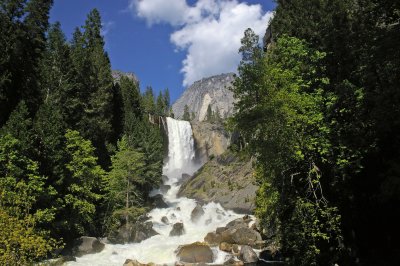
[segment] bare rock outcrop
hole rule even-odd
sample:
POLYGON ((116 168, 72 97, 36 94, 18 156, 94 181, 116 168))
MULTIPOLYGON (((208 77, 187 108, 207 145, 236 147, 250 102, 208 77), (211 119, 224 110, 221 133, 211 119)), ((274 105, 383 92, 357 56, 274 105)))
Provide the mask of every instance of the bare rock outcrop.
POLYGON ((184 113, 184 108, 186 104, 189 108, 190 114, 194 114, 194 121, 204 121, 207 115, 208 106, 210 106, 213 112, 219 111, 220 117, 224 118, 232 115, 234 102, 233 92, 228 88, 232 86, 234 75, 232 72, 227 74, 222 74, 202 79, 197 81, 187 88, 179 99, 172 105, 173 112, 176 118, 182 118, 184 113))
POLYGON ((205 164, 197 172, 193 177, 182 184, 179 191, 178 196, 184 196, 195 199, 202 203, 207 203, 213 201, 221 204, 224 208, 233 210, 239 213, 244 213, 248 214, 252 213, 255 207, 255 198, 258 187, 253 176, 253 169, 251 159, 230 151, 228 151, 220 156, 217 156, 205 164))

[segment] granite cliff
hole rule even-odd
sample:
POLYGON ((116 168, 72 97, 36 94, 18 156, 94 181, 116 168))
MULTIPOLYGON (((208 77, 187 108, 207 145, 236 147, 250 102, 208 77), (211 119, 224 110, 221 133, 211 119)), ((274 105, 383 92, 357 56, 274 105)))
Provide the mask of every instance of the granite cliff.
POLYGON ((194 121, 204 121, 206 117, 208 106, 210 105, 213 112, 219 111, 220 117, 224 118, 233 114, 233 109, 234 99, 232 91, 229 90, 234 79, 234 73, 230 73, 226 74, 222 74, 202 79, 196 82, 185 90, 181 97, 174 103, 172 107, 175 118, 183 118, 184 108, 186 104, 189 108, 190 115, 194 114, 194 121))

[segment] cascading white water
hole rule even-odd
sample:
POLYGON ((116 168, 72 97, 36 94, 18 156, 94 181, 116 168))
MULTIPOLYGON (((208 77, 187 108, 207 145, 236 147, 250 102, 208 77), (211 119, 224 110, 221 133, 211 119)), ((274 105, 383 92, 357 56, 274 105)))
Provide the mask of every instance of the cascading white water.
MULTIPOLYGON (((108 266, 113 265, 122 266, 126 259, 135 259, 142 263, 150 263, 174 265, 177 260, 175 252, 179 245, 188 244, 198 241, 203 241, 207 233, 214 231, 217 227, 221 227, 241 216, 231 211, 224 210, 220 204, 210 203, 203 206, 204 214, 197 222, 191 222, 191 212, 195 208, 196 204, 195 200, 182 197, 177 199, 177 193, 180 187, 179 182, 183 173, 192 174, 201 166, 194 163, 195 152, 191 126, 189 122, 176 120, 171 118, 167 118, 168 138, 169 143, 168 148, 168 159, 163 168, 163 174, 169 178, 164 183, 171 186, 167 193, 156 190, 153 194, 162 194, 169 208, 155 208, 149 214, 153 223, 153 228, 160 234, 138 243, 119 245, 106 244, 105 248, 101 253, 87 255, 77 259, 77 261, 68 263, 68 265, 101 265, 108 266), (178 222, 184 223, 185 234, 173 237, 169 236, 172 226, 178 222), (161 220, 164 216, 168 218, 170 224, 164 224, 161 220)), ((227 254, 214 247, 214 263, 223 263, 227 254)))

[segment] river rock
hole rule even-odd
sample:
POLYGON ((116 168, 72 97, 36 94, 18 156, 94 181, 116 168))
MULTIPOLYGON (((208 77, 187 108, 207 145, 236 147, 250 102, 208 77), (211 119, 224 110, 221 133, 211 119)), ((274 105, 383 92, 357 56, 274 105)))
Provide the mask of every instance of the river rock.
POLYGON ((72 255, 78 257, 89 254, 99 253, 100 252, 104 249, 105 245, 105 244, 101 242, 96 238, 94 237, 82 236, 74 241, 72 251, 72 255))
POLYGON ((220 245, 218 244, 222 242, 222 240, 221 235, 219 234, 214 233, 216 232, 211 232, 209 233, 208 233, 204 239, 205 242, 211 245, 220 245))
POLYGON ((153 236, 154 236, 159 234, 151 227, 153 227, 153 223, 150 221, 143 223, 136 223, 136 231, 134 237, 133 242, 140 242, 153 236))
POLYGON ((124 266, 155 266, 155 264, 153 263, 144 264, 139 262, 140 261, 135 260, 127 259, 123 265, 124 266))
POLYGON ((254 247, 258 247, 258 243, 262 240, 260 233, 256 231, 249 228, 243 227, 236 229, 232 234, 233 243, 241 245, 250 245, 254 247))
POLYGON ((247 263, 251 263, 256 262, 258 261, 258 257, 256 253, 254 251, 250 246, 244 245, 243 247, 242 245, 240 252, 239 257, 243 262, 247 263))
POLYGON ((230 253, 232 252, 233 245, 225 242, 221 242, 219 245, 219 249, 222 251, 230 253))
POLYGON ((239 260, 236 260, 236 259, 232 257, 233 258, 228 259, 230 260, 225 261, 223 265, 236 266, 243 266, 244 264, 244 262, 239 260))
POLYGON ((191 221, 193 222, 197 222, 205 213, 201 205, 197 203, 195 208, 192 210, 191 215, 191 221))
POLYGON ((165 216, 164 215, 161 219, 161 223, 162 222, 165 224, 169 224, 169 221, 167 217, 165 216))
POLYGON ((228 223, 225 227, 228 228, 235 228, 244 227, 248 227, 248 223, 242 218, 237 218, 239 219, 236 219, 228 223))
POLYGON ((206 243, 196 242, 191 244, 179 246, 177 250, 176 251, 177 257, 180 262, 189 263, 212 263, 213 261, 213 253, 211 249, 206 243))
POLYGON ((175 223, 173 226, 173 227, 170 233, 169 232, 169 236, 179 236, 184 234, 185 232, 183 223, 175 223))
POLYGON ((171 186, 169 185, 161 185, 160 187, 160 191, 164 194, 168 192, 168 190, 172 189, 171 188, 171 186))
POLYGON ((167 203, 165 203, 165 202, 162 195, 160 194, 158 194, 153 197, 152 196, 153 204, 156 208, 167 208, 169 207, 167 203))
POLYGON ((169 179, 167 176, 163 175, 162 176, 161 178, 163 183, 166 183, 169 179))
POLYGON ((108 240, 113 244, 122 244, 132 242, 134 237, 135 231, 135 224, 129 223, 128 223, 121 226, 117 229, 111 231, 107 237, 108 240))

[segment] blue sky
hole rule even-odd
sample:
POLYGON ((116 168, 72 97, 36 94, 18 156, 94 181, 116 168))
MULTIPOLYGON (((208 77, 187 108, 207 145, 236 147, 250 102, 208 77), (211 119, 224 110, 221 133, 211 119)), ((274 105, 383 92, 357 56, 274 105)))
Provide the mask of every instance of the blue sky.
POLYGON ((238 60, 237 49, 239 37, 243 35, 243 29, 249 27, 253 28, 261 34, 265 30, 267 22, 272 15, 269 11, 273 9, 275 5, 272 0, 250 0, 244 1, 232 0, 115 0, 55 0, 50 15, 50 22, 60 21, 67 38, 70 39, 75 27, 83 25, 87 15, 91 9, 96 8, 100 11, 102 18, 106 49, 110 57, 113 69, 136 73, 139 79, 142 89, 149 85, 157 92, 168 87, 171 93, 171 98, 174 102, 181 94, 186 86, 203 77, 235 70, 238 60))

